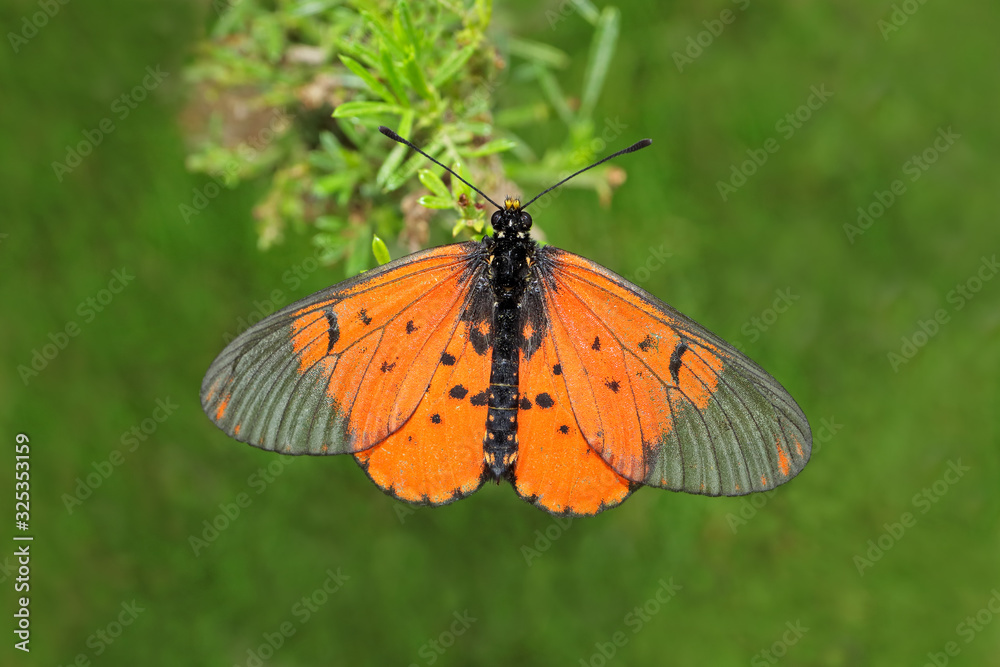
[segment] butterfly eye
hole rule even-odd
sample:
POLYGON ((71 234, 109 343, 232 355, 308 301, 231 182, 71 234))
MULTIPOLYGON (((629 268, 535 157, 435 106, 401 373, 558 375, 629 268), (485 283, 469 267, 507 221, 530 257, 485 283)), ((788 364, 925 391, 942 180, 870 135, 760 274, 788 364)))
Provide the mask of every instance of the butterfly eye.
POLYGON ((491 221, 491 225, 496 229, 500 224, 502 220, 502 213, 499 209, 492 214, 491 221))
POLYGON ((519 222, 519 231, 529 231, 532 225, 532 220, 531 215, 525 212, 521 212, 519 222))

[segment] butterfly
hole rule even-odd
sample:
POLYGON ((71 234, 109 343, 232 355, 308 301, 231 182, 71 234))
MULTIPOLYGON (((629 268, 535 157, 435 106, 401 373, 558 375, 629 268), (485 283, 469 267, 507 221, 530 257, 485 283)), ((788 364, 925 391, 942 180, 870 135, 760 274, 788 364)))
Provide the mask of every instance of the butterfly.
MULTIPOLYGON (((265 318, 234 339, 210 365, 201 387, 201 403, 208 416, 228 435, 257 447, 291 455, 351 454, 378 487, 395 498, 414 504, 442 505, 471 495, 486 482, 508 480, 521 498, 552 514, 588 516, 618 505, 642 485, 698 494, 733 496, 772 489, 799 474, 809 459, 812 441, 808 419, 788 392, 762 368, 720 338, 649 293, 589 259, 530 239, 531 216, 518 199, 507 197, 501 207, 470 185, 494 206, 491 237, 418 251, 311 295, 265 318)), ((388 128, 379 131, 449 169, 388 128)), ((648 138, 589 167, 650 145, 648 138)))

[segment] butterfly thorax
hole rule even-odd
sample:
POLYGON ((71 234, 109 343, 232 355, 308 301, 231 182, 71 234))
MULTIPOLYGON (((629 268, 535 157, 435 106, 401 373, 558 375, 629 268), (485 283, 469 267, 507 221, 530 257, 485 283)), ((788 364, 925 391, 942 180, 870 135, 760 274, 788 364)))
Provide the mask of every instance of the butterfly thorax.
POLYGON ((487 474, 495 480, 510 476, 517 456, 517 424, 519 368, 519 310, 521 301, 531 276, 531 266, 537 246, 529 235, 532 222, 530 215, 521 210, 519 200, 506 198, 504 208, 495 212, 491 220, 495 236, 484 239, 488 254, 489 270, 488 275, 494 298, 494 309, 492 326, 493 350, 486 431, 484 439, 484 460, 487 466, 487 474))
POLYGON ((508 198, 504 200, 505 208, 497 211, 492 215, 491 224, 494 230, 494 236, 487 241, 489 250, 491 282, 498 291, 506 293, 522 291, 530 271, 530 261, 533 257, 536 245, 529 235, 532 223, 531 216, 521 209, 519 200, 508 198))

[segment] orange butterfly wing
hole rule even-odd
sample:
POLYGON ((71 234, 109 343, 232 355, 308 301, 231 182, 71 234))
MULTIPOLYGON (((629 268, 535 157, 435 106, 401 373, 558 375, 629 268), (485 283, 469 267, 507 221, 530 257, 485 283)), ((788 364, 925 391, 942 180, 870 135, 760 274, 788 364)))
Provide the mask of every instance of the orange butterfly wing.
POLYGON ((489 380, 491 355, 481 352, 488 330, 481 324, 460 326, 448 343, 423 399, 408 422, 378 445, 355 454, 356 460, 378 486, 395 497, 409 502, 438 505, 464 497, 479 489, 483 480, 484 459, 482 446, 487 411, 486 386, 489 380))
POLYGON ((202 407, 219 427, 234 438, 262 448, 289 454, 352 454, 378 485, 403 499, 440 504, 478 489, 483 471, 482 443, 487 410, 485 402, 472 400, 485 392, 490 377, 489 326, 493 304, 485 274, 485 260, 479 243, 465 243, 436 248, 405 257, 299 301, 248 329, 223 350, 208 370, 202 385, 202 407))
MULTIPOLYGON (((616 472, 587 442, 575 417, 552 334, 541 338, 538 348, 528 356, 523 345, 520 360, 521 401, 518 416, 518 453, 514 473, 514 489, 522 498, 554 514, 592 515, 616 505, 625 500, 636 485, 616 472)), ((525 339, 532 339, 530 330, 525 339)))
POLYGON ((622 501, 627 494, 628 482, 709 495, 738 495, 770 489, 796 475, 806 465, 811 449, 811 434, 807 419, 790 395, 765 371, 727 343, 658 299, 588 259, 548 246, 538 251, 533 269, 535 281, 528 298, 533 304, 523 320, 522 367, 521 381, 529 396, 537 387, 548 387, 552 405, 547 412, 531 409, 518 415, 538 435, 566 425, 576 441, 583 440, 621 480, 616 487, 584 455, 554 474, 534 462, 554 455, 547 450, 559 440, 522 434, 515 473, 517 490, 550 511, 589 514, 622 501))

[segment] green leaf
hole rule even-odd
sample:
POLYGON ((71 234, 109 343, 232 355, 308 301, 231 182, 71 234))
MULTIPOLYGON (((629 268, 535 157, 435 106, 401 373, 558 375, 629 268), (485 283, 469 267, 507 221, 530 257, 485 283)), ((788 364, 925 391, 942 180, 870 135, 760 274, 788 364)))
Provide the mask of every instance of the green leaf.
POLYGON ((404 70, 408 79, 413 87, 420 96, 429 101, 434 101, 435 97, 434 94, 429 87, 423 71, 413 55, 408 55, 404 61, 404 70))
POLYGON ((397 41, 391 30, 385 24, 379 14, 367 11, 360 12, 365 21, 365 25, 381 38, 383 43, 381 49, 386 55, 390 55, 401 59, 406 56, 406 52, 397 41))
POLYGON ((370 229, 359 229, 359 236, 352 240, 349 245, 349 249, 345 267, 346 274, 350 276, 357 275, 370 267, 370 257, 367 244, 362 239, 366 237, 370 233, 370 229))
POLYGON ((596 6, 587 0, 570 0, 584 19, 593 25, 596 25, 599 19, 600 13, 596 6))
POLYGON ((386 103, 362 101, 352 101, 343 103, 335 108, 332 115, 334 118, 353 117, 366 115, 390 113, 393 114, 401 114, 404 110, 399 105, 386 103))
POLYGON ((400 124, 397 131, 402 137, 407 138, 412 135, 415 113, 414 109, 410 108, 404 111, 401 117, 400 124))
POLYGON ((380 51, 380 56, 383 73, 392 90, 403 105, 409 106, 409 97, 402 83, 400 74, 388 49, 382 48, 380 51))
POLYGON ((321 131, 319 137, 321 146, 325 152, 329 153, 332 156, 339 156, 340 148, 335 136, 330 131, 321 131))
POLYGON ((439 177, 435 173, 428 169, 420 169, 418 172, 418 178, 422 185, 435 195, 442 198, 450 198, 451 194, 447 187, 439 177))
POLYGON ((547 44, 526 40, 511 38, 508 44, 510 53, 531 62, 553 68, 560 69, 567 67, 571 61, 570 57, 563 51, 547 44))
POLYGON ((562 120, 567 125, 572 126, 575 121, 573 112, 570 108, 566 99, 557 81, 552 73, 547 69, 539 65, 535 65, 534 69, 540 85, 548 100, 562 120))
POLYGON ((423 196, 418 199, 418 203, 426 208, 433 209, 451 209, 456 203, 449 196, 448 198, 432 196, 423 196))
POLYGON ((305 2, 296 6, 291 7, 288 11, 291 16, 302 17, 308 17, 317 16, 334 7, 339 3, 334 0, 314 0, 305 2))
MULTIPOLYGON (((381 166, 376 176, 376 184, 380 187, 384 187, 389 182, 405 156, 408 149, 404 144, 396 143, 394 147, 381 166)), ((398 131, 399 134, 405 138, 411 134, 414 117, 414 113, 413 109, 408 109, 403 112, 398 131)))
POLYGON ((441 87, 451 80, 461 69, 475 52, 478 47, 475 45, 469 45, 459 50, 451 52, 437 70, 432 80, 432 84, 437 88, 441 87))
POLYGON ((338 232, 344 228, 344 222, 340 219, 334 216, 326 215, 321 215, 316 219, 315 224, 317 228, 327 231, 334 232, 338 232))
POLYGON ((493 140, 473 149, 464 149, 459 152, 469 157, 480 157, 510 150, 516 146, 516 142, 506 138, 501 138, 493 140))
POLYGON ((421 41, 420 36, 414 25, 413 18, 409 6, 406 0, 400 0, 396 6, 396 17, 402 30, 402 35, 406 40, 410 46, 413 54, 419 61, 421 54, 421 41))
POLYGON ((373 235, 372 250, 374 256, 379 265, 385 264, 391 261, 391 256, 385 243, 377 234, 373 235))
MULTIPOLYGON (((415 154, 394 174, 386 181, 385 188, 385 192, 391 192, 399 188, 427 162, 426 158, 419 154, 415 154)), ((440 137, 436 137, 422 149, 429 155, 438 158, 443 148, 443 145, 440 137)))
POLYGON ((495 114, 496 125, 509 128, 527 125, 533 125, 545 120, 548 116, 548 106, 542 102, 503 109, 499 111, 495 114))
POLYGON ((452 166, 452 170, 461 178, 452 180, 452 188, 453 196, 457 201, 463 194, 471 200, 472 196, 472 191, 467 184, 460 179, 469 180, 462 163, 456 161, 452 166))
POLYGON ((399 102, 386 87, 373 76, 362 64, 350 57, 342 55, 339 57, 343 64, 363 80, 370 90, 388 103, 395 104, 399 102))
POLYGON ((588 62, 584 77, 584 85, 578 117, 585 119, 590 119, 608 71, 610 63, 615 51, 620 29, 620 13, 617 8, 608 6, 602 12, 593 39, 588 57, 588 62))

